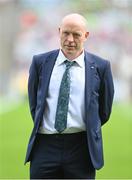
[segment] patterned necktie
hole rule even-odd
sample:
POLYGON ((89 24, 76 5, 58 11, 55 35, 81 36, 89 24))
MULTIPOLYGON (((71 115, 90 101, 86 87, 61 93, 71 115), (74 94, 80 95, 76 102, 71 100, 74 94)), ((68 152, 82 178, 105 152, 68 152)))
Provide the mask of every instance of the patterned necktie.
POLYGON ((69 71, 70 67, 74 64, 74 60, 73 63, 71 60, 71 62, 66 60, 65 63, 66 65, 66 69, 63 75, 61 83, 59 92, 57 108, 56 112, 55 123, 55 129, 60 133, 66 129, 67 124, 67 120, 68 106, 69 102, 70 86, 70 75, 69 71))

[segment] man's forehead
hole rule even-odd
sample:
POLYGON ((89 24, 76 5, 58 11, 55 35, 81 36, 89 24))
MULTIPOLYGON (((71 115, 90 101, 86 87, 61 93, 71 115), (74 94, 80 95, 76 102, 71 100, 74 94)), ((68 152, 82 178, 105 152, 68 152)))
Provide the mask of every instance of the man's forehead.
POLYGON ((80 31, 84 30, 84 27, 79 24, 75 23, 66 23, 65 25, 64 23, 61 27, 62 30, 65 31, 63 30, 72 31, 77 31, 82 32, 80 31))
POLYGON ((84 26, 84 25, 83 21, 76 21, 73 19, 69 21, 64 21, 61 26, 65 26, 74 27, 80 27, 84 26))
POLYGON ((83 21, 75 21, 74 19, 70 20, 72 19, 64 21, 63 22, 60 27, 60 29, 69 29, 70 30, 71 29, 75 31, 86 31, 86 27, 83 21))

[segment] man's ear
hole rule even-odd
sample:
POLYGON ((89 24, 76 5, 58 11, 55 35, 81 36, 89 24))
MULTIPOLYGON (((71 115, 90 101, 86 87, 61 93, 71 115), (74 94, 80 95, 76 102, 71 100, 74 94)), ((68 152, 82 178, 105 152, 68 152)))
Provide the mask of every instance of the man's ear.
POLYGON ((58 29, 60 34, 60 27, 58 29))
POLYGON ((85 35, 86 40, 87 39, 89 35, 89 32, 86 32, 85 35))
POLYGON ((85 37, 84 41, 86 41, 89 35, 89 32, 87 32, 85 33, 85 37))

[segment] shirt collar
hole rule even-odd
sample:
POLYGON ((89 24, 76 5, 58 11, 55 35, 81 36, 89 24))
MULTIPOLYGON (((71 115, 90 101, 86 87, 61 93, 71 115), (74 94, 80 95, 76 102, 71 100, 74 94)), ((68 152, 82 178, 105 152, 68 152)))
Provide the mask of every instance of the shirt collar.
MULTIPOLYGON (((59 66, 60 65, 63 63, 64 63, 65 59, 66 61, 67 59, 61 50, 62 49, 60 49, 57 60, 56 64, 59 66)), ((77 64, 78 65, 81 67, 85 66, 84 65, 84 50, 81 55, 74 59, 72 60, 75 61, 77 64)))

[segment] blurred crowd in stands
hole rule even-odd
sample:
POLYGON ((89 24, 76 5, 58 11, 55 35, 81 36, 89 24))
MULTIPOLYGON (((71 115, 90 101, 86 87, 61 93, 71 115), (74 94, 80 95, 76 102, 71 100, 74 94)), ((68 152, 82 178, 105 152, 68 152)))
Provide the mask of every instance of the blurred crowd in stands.
POLYGON ((11 79, 11 87, 17 91, 16 94, 24 96, 27 94, 27 81, 29 68, 33 55, 36 54, 43 53, 50 50, 59 48, 59 39, 58 28, 61 18, 65 15, 69 13, 76 12, 81 14, 85 16, 88 22, 88 27, 90 34, 89 38, 85 45, 85 49, 90 52, 103 57, 107 59, 111 62, 112 70, 114 78, 115 90, 115 102, 127 101, 132 102, 132 34, 131 36, 132 28, 132 0, 92 0, 94 1, 86 0, 66 0, 62 1, 58 0, 19 0, 21 3, 21 11, 19 15, 19 30, 16 36, 15 45, 13 51, 13 62, 12 71, 15 77, 11 79))

